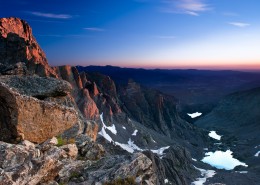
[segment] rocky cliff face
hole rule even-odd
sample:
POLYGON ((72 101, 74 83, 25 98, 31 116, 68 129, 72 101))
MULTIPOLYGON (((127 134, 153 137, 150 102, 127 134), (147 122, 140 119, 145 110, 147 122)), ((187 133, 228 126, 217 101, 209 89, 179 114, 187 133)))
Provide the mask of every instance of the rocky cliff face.
POLYGON ((180 119, 176 113, 175 99, 164 95, 158 92, 145 89, 132 82, 126 86, 118 87, 110 77, 99 74, 79 73, 76 67, 64 66, 52 68, 48 65, 45 55, 32 35, 32 31, 26 22, 16 18, 2 18, 0 22, 0 141, 0 184, 94 184, 115 184, 123 181, 132 184, 145 184, 149 185, 166 183, 165 178, 170 184, 185 185, 190 183, 197 173, 191 163, 191 154, 179 144, 185 143, 191 147, 189 137, 199 138, 194 127, 180 119))
MULTIPOLYGON (((164 160, 151 153, 145 153, 153 162, 153 166, 158 176, 155 184, 164 184, 164 179, 170 179, 171 184, 188 184, 196 173, 190 164, 190 153, 178 144, 180 144, 194 151, 199 150, 204 145, 207 138, 203 136, 204 132, 181 119, 178 115, 176 109, 176 99, 153 90, 144 88, 131 80, 126 86, 116 86, 113 80, 107 76, 97 73, 82 72, 80 76, 84 76, 88 81, 85 86, 90 93, 91 97, 95 102, 102 115, 103 120, 105 125, 101 126, 101 134, 109 141, 113 141, 116 145, 130 147, 132 141, 134 151, 143 151, 148 148, 158 149, 158 146, 164 146, 170 143, 173 148, 167 152, 168 158, 164 160), (107 127, 109 131, 104 131, 107 127), (166 175, 164 171, 168 171, 166 175)), ((108 151, 112 150, 109 146, 108 151)))
POLYGON ((1 18, 0 21, 0 73, 5 74, 37 74, 40 76, 48 76, 57 77, 55 71, 48 65, 46 57, 44 53, 36 41, 32 34, 32 30, 30 26, 24 21, 17 18, 1 18))
POLYGON ((204 131, 181 119, 177 111, 177 104, 178 102, 174 97, 167 95, 155 90, 143 87, 139 84, 130 79, 126 85, 122 84, 117 84, 109 77, 96 72, 83 72, 92 85, 94 83, 103 94, 98 96, 93 97, 99 109, 103 111, 107 122, 109 122, 111 116, 122 120, 118 122, 132 122, 128 120, 134 120, 146 127, 170 138, 187 147, 199 146, 203 146, 208 140, 204 131), (123 115, 128 118, 125 120, 117 117, 119 115, 123 115))
POLYGON ((65 80, 71 84, 72 88, 72 92, 71 94, 75 103, 81 119, 81 122, 77 125, 76 125, 64 135, 71 137, 76 135, 80 133, 85 133, 95 141, 97 137, 99 127, 96 121, 99 120, 99 115, 100 113, 96 103, 92 98, 98 94, 99 94, 97 91, 95 95, 93 95, 92 90, 87 88, 87 84, 91 83, 87 80, 85 75, 80 75, 75 67, 69 66, 58 66, 60 67, 55 67, 54 69, 59 78, 65 80))
POLYGON ((80 75, 75 67, 69 66, 59 66, 61 67, 56 67, 55 70, 60 78, 69 82, 72 86, 73 90, 72 94, 81 112, 86 119, 94 120, 98 119, 99 115, 99 111, 95 102, 91 97, 95 96, 98 92, 94 95, 93 94, 90 89, 87 88, 88 81, 84 75, 80 75))

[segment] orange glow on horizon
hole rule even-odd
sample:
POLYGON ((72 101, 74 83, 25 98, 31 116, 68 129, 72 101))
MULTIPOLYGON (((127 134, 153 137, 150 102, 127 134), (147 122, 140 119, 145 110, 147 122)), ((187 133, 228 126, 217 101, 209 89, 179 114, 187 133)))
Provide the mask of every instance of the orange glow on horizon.
POLYGON ((157 62, 157 65, 156 62, 140 62, 139 64, 127 62, 126 61, 124 65, 119 65, 122 67, 138 68, 157 69, 202 69, 221 70, 260 70, 260 61, 258 62, 226 62, 220 61, 222 62, 192 62, 194 63, 188 62, 180 62, 177 64, 174 62, 157 62))
POLYGON ((77 65, 86 66, 94 65, 92 66, 104 66, 108 65, 121 67, 132 68, 158 69, 192 69, 225 70, 241 70, 246 71, 244 70, 255 71, 260 71, 260 61, 251 62, 241 61, 231 62, 233 61, 213 61, 211 60, 210 62, 206 61, 173 61, 172 62, 168 61, 152 61, 144 60, 146 61, 126 60, 118 60, 114 61, 110 60, 108 61, 85 61, 71 62, 67 61, 66 64, 67 64, 75 66, 77 65))

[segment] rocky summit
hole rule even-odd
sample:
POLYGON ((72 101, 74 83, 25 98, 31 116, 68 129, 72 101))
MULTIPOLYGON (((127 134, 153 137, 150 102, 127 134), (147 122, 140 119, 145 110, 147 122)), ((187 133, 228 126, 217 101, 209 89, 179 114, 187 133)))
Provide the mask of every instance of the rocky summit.
POLYGON ((53 77, 57 76, 52 68, 48 64, 45 54, 36 41, 32 34, 32 30, 30 26, 24 21, 20 19, 16 18, 2 18, 0 22, 0 70, 2 74, 12 74, 16 75, 21 74, 34 74, 36 73, 40 76, 53 76, 53 77))
MULTIPOLYGON (((33 36, 32 29, 27 22, 18 18, 0 18, 0 185, 57 185, 61 184, 80 185, 116 185, 120 184, 131 185, 160 185, 164 184, 179 185, 202 184, 217 184, 226 183, 226 173, 200 161, 204 156, 207 149, 217 148, 208 135, 208 131, 186 121, 178 113, 178 100, 173 96, 143 85, 133 79, 128 79, 122 83, 105 74, 95 71, 89 71, 83 67, 67 66, 50 67, 44 53, 33 36), (217 173, 223 175, 217 178, 212 177, 217 173)), ((221 106, 196 124, 200 125, 211 120, 221 109, 223 114, 228 108, 221 106)), ((224 149, 229 147, 223 144, 224 149)), ((243 167, 237 170, 243 171, 243 167)), ((252 107, 257 106, 252 103, 252 107)))

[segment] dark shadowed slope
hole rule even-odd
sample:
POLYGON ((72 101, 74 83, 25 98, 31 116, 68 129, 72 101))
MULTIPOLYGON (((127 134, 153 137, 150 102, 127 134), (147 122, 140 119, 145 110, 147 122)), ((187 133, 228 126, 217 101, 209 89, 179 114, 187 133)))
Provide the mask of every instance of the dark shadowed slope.
POLYGON ((214 128, 235 134, 239 137, 245 139, 258 139, 260 142, 260 137, 259 133, 260 127, 260 88, 257 88, 246 91, 239 92, 229 95, 223 99, 213 111, 204 117, 198 120, 196 123, 198 126, 206 128, 214 128))
MULTIPOLYGON (((229 95, 220 102, 216 108, 214 108, 212 112, 198 120, 195 124, 201 127, 206 128, 210 130, 216 130, 219 134, 223 136, 221 140, 223 145, 226 149, 230 149, 234 152, 234 156, 238 159, 244 161, 248 166, 247 170, 248 172, 245 176, 251 183, 249 184, 259 184, 260 164, 260 156, 257 154, 260 149, 260 88, 255 88, 253 89, 234 93, 229 95)), ((232 175, 226 176, 222 182, 228 181, 231 179, 235 179, 239 182, 242 176, 234 176, 232 175)), ((243 184, 242 181, 239 183, 243 184)))

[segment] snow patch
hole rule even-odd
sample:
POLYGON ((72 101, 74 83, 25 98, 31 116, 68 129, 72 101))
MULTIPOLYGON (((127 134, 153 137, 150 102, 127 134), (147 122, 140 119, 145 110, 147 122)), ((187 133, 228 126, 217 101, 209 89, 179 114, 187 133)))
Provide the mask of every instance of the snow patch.
POLYGON ((195 118, 201 116, 203 114, 198 112, 197 112, 195 113, 188 113, 186 114, 192 118, 195 118))
POLYGON ((100 116, 101 121, 103 125, 103 127, 102 128, 110 130, 115 136, 117 133, 117 132, 116 128, 114 124, 112 126, 108 127, 104 124, 103 116, 103 112, 100 116))
POLYGON ((152 142, 157 143, 153 138, 151 138, 152 142))
POLYGON ((243 166, 247 167, 248 165, 234 158, 233 159, 232 151, 228 150, 225 152, 221 151, 209 152, 205 153, 206 157, 204 157, 201 161, 215 167, 219 169, 231 170, 235 168, 235 167, 240 165, 243 166))
POLYGON ((198 168, 194 166, 195 168, 201 172, 201 176, 202 176, 201 178, 197 178, 196 181, 192 182, 192 184, 190 185, 203 185, 207 180, 207 178, 211 178, 217 173, 213 170, 207 170, 199 168, 198 168))
MULTIPOLYGON (((107 127, 104 122, 103 119, 103 112, 100 116, 101 121, 103 125, 101 130, 98 134, 104 137, 107 141, 112 142, 116 145, 121 147, 123 149, 130 153, 133 153, 135 151, 145 151, 139 147, 135 144, 134 145, 134 141, 130 140, 132 139, 130 137, 127 143, 127 144, 120 143, 118 142, 114 142, 112 138, 107 134, 106 129, 110 130, 113 134, 115 134, 117 133, 116 129, 114 125, 110 127, 107 127)), ((168 147, 163 147, 157 150, 151 150, 152 152, 157 154, 162 158, 164 154, 163 151, 167 149, 171 146, 166 146, 168 147)), ((136 129, 132 135, 137 135, 135 134, 139 131, 137 130, 136 129)), ((123 128, 125 128, 124 126, 123 128)))
POLYGON ((197 161, 197 159, 192 158, 193 161, 197 161))
POLYGON ((112 126, 108 127, 105 128, 109 130, 115 135, 117 134, 117 131, 115 125, 113 124, 112 126))
POLYGON ((107 134, 105 129, 109 129, 112 133, 116 131, 114 126, 113 124, 113 126, 109 128, 104 124, 103 119, 103 114, 100 115, 100 116, 103 126, 101 130, 98 134, 104 137, 107 141, 111 142, 113 141, 115 145, 119 146, 123 149, 130 153, 133 153, 135 150, 140 151, 144 151, 136 145, 135 146, 134 141, 131 141, 130 137, 127 144, 120 143, 118 142, 114 142, 112 138, 107 134))
POLYGON ((235 171, 236 173, 247 174, 249 172, 247 171, 235 171))
POLYGON ((135 142, 130 140, 132 139, 129 138, 128 143, 129 146, 135 150, 142 151, 144 150, 138 147, 138 146, 133 143, 135 142))
POLYGON ((164 153, 163 154, 164 150, 171 148, 169 147, 171 146, 165 146, 167 147, 163 147, 156 150, 151 150, 152 152, 159 155, 161 159, 163 157, 164 153))
POLYGON ((98 134, 102 136, 108 141, 110 142, 113 141, 111 137, 106 133, 104 125, 101 130, 98 134))
POLYGON ((123 129, 126 130, 126 127, 122 126, 123 129))
POLYGON ((259 157, 260 151, 259 151, 253 156, 258 157, 259 157))
POLYGON ((204 148, 205 151, 208 151, 208 148, 204 148))
POLYGON ((219 135, 215 132, 217 131, 210 131, 209 135, 208 133, 209 137, 210 137, 217 140, 221 140, 221 137, 223 137, 219 135))
POLYGON ((133 153, 134 152, 134 148, 133 150, 128 144, 118 143, 120 142, 115 142, 115 145, 119 146, 124 150, 125 150, 130 153, 133 153))
POLYGON ((139 130, 135 130, 132 135, 135 136, 136 136, 136 135, 138 131, 139 130))
POLYGON ((142 151, 144 150, 138 147, 138 146, 134 144, 134 140, 133 142, 129 137, 128 143, 127 144, 123 144, 118 142, 115 142, 115 145, 117 145, 121 147, 123 149, 129 152, 129 153, 133 153, 136 149, 138 151, 142 151))
POLYGON ((168 179, 164 179, 164 183, 169 183, 169 180, 168 179))

